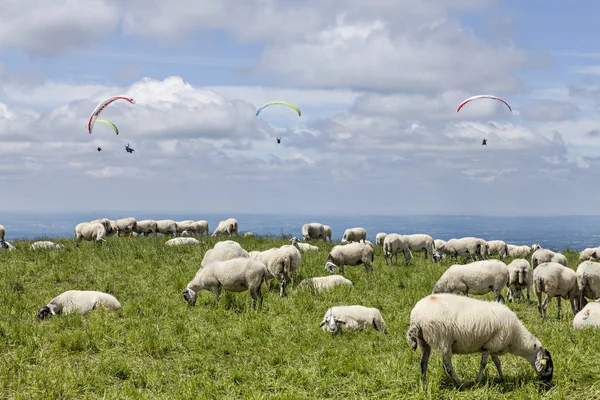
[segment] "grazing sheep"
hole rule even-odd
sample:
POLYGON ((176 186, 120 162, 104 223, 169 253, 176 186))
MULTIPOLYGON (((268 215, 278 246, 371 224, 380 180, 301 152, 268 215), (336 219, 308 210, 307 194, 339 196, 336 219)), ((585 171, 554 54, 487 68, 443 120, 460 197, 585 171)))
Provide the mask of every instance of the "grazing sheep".
POLYGON ((208 290, 213 290, 215 293, 217 306, 218 304, 222 289, 232 292, 243 292, 248 290, 252 299, 252 309, 255 309, 255 304, 257 297, 259 300, 259 310, 262 309, 263 297, 261 290, 262 285, 270 276, 266 266, 262 261, 251 258, 236 258, 230 260, 213 262, 199 269, 195 276, 187 285, 183 293, 184 299, 191 305, 195 305, 198 292, 203 289, 208 290))
POLYGON ((422 354, 420 363, 423 386, 427 390, 427 367, 432 348, 440 352, 442 356, 444 369, 452 378, 456 385, 461 386, 462 382, 458 377, 452 365, 452 355, 457 354, 465 354, 482 353, 479 372, 476 381, 481 382, 490 355, 499 374, 500 379, 504 380, 499 356, 508 353, 524 358, 529 362, 538 374, 542 381, 551 381, 553 376, 553 362, 550 353, 535 336, 528 331, 514 312, 505 305, 451 294, 427 295, 416 303, 410 314, 410 325, 406 335, 410 347, 415 350, 419 347, 422 354))
POLYGON ((216 237, 220 236, 226 233, 229 235, 238 235, 238 221, 234 218, 230 218, 223 221, 220 221, 217 227, 211 236, 216 237))
POLYGON ((335 267, 339 267, 341 274, 344 275, 344 265, 354 266, 364 264, 367 272, 372 271, 372 263, 374 260, 374 251, 371 246, 359 243, 352 243, 344 245, 337 245, 333 247, 326 260, 325 268, 333 275, 335 267))
POLYGON ((541 249, 541 246, 538 244, 535 244, 531 245, 531 251, 534 252, 539 249, 541 249))
POLYGON ((304 241, 312 240, 316 240, 321 239, 326 240, 325 235, 325 229, 323 224, 317 223, 310 223, 302 225, 301 232, 304 241))
POLYGON ((157 222, 153 220, 144 220, 140 221, 137 221, 136 225, 135 232, 139 234, 143 234, 145 236, 156 236, 156 235, 158 231, 157 222))
POLYGON ((59 244, 49 241, 37 241, 32 244, 31 244, 30 248, 31 250, 42 249, 63 249, 64 245, 63 244, 59 244))
POLYGON ((132 216, 127 218, 119 219, 114 221, 117 228, 117 236, 132 236, 132 234, 136 229, 137 221, 132 216))
POLYGON ((600 262, 585 261, 579 265, 576 271, 577 279, 577 283, 579 294, 579 308, 583 307, 585 298, 592 299, 596 299, 600 297, 600 262))
POLYGON ((451 266, 446 270, 435 284, 432 293, 452 293, 463 294, 467 296, 470 294, 479 295, 483 295, 493 291, 495 300, 501 303, 505 302, 502 293, 503 288, 507 285, 508 279, 508 272, 507 265, 503 262, 499 260, 483 260, 465 264, 455 264, 451 266))
POLYGON ((588 303, 583 309, 576 314, 573 320, 573 328, 578 330, 586 328, 600 328, 600 299, 597 299, 596 301, 588 303))
POLYGON ((523 259, 516 259, 507 265, 509 275, 508 282, 508 289, 507 296, 509 301, 511 302, 515 299, 520 299, 523 288, 526 289, 527 300, 530 304, 530 292, 533 281, 533 270, 527 260, 523 259))
POLYGON ((553 262, 559 263, 568 268, 568 263, 566 258, 563 254, 554 252, 550 250, 541 248, 534 251, 533 256, 532 254, 531 264, 534 269, 540 264, 544 263, 553 262))
POLYGON ((492 241, 487 241, 488 247, 488 256, 494 256, 498 255, 502 259, 503 259, 508 256, 508 246, 504 241, 500 240, 490 240, 492 241))
POLYGON ((315 277, 303 279, 298 286, 299 289, 311 289, 317 291, 322 291, 330 289, 337 285, 345 285, 353 287, 353 283, 348 279, 340 275, 328 275, 330 276, 315 277))
POLYGON ((245 232, 243 236, 245 238, 249 238, 254 237, 254 234, 251 232, 245 232))
POLYGON ((295 246, 299 250, 303 252, 314 251, 312 252, 316 252, 320 249, 317 246, 311 245, 307 243, 302 243, 297 240, 299 239, 295 237, 291 237, 290 241, 294 247, 295 246))
POLYGON ((437 249, 444 245, 446 242, 445 240, 439 239, 435 239, 434 242, 435 248, 437 249))
POLYGON ((471 259, 472 261, 482 260, 486 258, 488 246, 485 240, 473 237, 466 237, 458 239, 454 238, 449 240, 444 244, 435 250, 434 261, 441 261, 443 255, 448 254, 456 261, 459 255, 460 256, 466 259, 471 259))
POLYGON ((552 298, 557 296, 558 308, 558 318, 560 318, 561 298, 570 300, 572 310, 574 315, 577 313, 578 308, 574 302, 579 300, 579 294, 577 282, 577 275, 575 271, 557 262, 549 262, 540 264, 534 269, 533 274, 534 289, 538 302, 538 309, 543 320, 546 320, 546 310, 552 298), (542 304, 542 293, 546 293, 546 298, 542 304))
POLYGON ((508 256, 511 257, 527 257, 531 254, 532 250, 531 251, 531 246, 524 245, 520 246, 516 245, 508 244, 508 256))
POLYGON ((332 231, 331 227, 327 225, 323 225, 324 231, 325 240, 326 242, 328 237, 330 243, 332 240, 332 231))
POLYGON ((386 334, 387 330, 385 322, 380 311, 376 308, 372 308, 359 305, 353 305, 349 306, 337 306, 329 308, 326 312, 319 326, 325 331, 333 333, 342 333, 341 326, 350 331, 362 330, 369 327, 373 327, 377 331, 386 334))
POLYGON ((598 260, 600 257, 600 248, 596 247, 594 248, 587 248, 580 252, 579 255, 579 262, 590 260, 598 260))
POLYGON ((280 296, 282 297, 286 295, 285 290, 287 282, 290 281, 290 258, 286 251, 279 248, 273 248, 263 251, 253 251, 249 252, 249 257, 262 261, 265 265, 269 273, 269 277, 273 277, 279 282, 280 290, 280 296))
POLYGON ((435 244, 434 240, 430 235, 424 234, 412 234, 403 236, 406 238, 406 242, 411 252, 420 251, 425 251, 425 258, 431 257, 432 261, 435 261, 433 256, 435 249, 435 244))
POLYGON ((379 232, 376 236, 376 245, 380 247, 383 247, 383 245, 385 238, 387 235, 387 234, 383 232, 379 232))
POLYGON ((169 235, 176 236, 177 232, 177 225, 175 221, 173 220, 158 220, 157 222, 156 220, 157 226, 157 232, 163 235, 169 235))
POLYGON ((0 249, 8 249, 6 250, 12 251, 16 250, 16 247, 14 246, 9 242, 4 240, 0 240, 0 249))
POLYGON ((5 237, 5 231, 6 233, 4 226, 2 225, 0 225, 0 241, 4 241, 5 237))
POLYGON ((100 223, 104 226, 106 233, 105 231, 105 236, 112 236, 117 234, 117 227, 115 221, 113 221, 107 218, 101 218, 89 222, 94 223, 100 223))
POLYGON ((387 266, 395 259, 395 263, 397 263, 397 255, 401 250, 407 264, 413 257, 406 240, 404 236, 394 233, 386 235, 383 244, 384 259, 387 266))
POLYGON ((183 221, 177 221, 176 224, 177 228, 176 229, 176 233, 180 235, 185 231, 189 233, 194 231, 192 225, 196 222, 192 220, 185 220, 183 221))
POLYGON ((293 288, 296 275, 298 273, 301 263, 302 258, 300 250, 296 247, 292 245, 284 245, 279 247, 287 254, 290 259, 290 271, 291 285, 293 288))
POLYGON ((165 243, 165 245, 170 246, 175 246, 194 245, 198 245, 202 243, 198 240, 194 238, 186 237, 177 237, 169 240, 165 243))
POLYGON ((84 222, 78 224, 75 228, 75 235, 77 239, 76 246, 78 248, 82 240, 99 242, 106 243, 106 240, 104 239, 106 232, 105 226, 101 223, 95 222, 84 222))
POLYGON ((340 243, 345 244, 352 242, 360 242, 361 239, 366 240, 366 238, 367 234, 365 229, 360 227, 355 227, 357 228, 350 228, 345 230, 342 238, 340 243))
POLYGON ((205 234, 208 235, 209 233, 209 226, 207 221, 203 220, 199 220, 198 222, 197 220, 193 226, 195 229, 196 234, 201 235, 205 234))
POLYGON ((76 312, 84 315, 101 306, 107 310, 116 310, 120 309, 120 303, 115 297, 107 293, 95 291, 68 290, 52 299, 47 305, 42 307, 38 313, 38 318, 41 319, 51 316, 76 312))
POLYGON ((203 259, 201 262, 201 266, 205 266, 213 262, 218 261, 225 261, 237 258, 248 258, 250 257, 248 252, 240 246, 237 242, 229 240, 225 240, 216 243, 213 248, 208 250, 204 255, 203 259))

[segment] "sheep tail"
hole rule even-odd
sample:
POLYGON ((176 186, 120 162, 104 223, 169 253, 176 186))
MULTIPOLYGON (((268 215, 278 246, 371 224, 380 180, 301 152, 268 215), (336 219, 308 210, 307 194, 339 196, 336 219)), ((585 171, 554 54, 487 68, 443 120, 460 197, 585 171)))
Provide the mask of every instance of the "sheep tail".
POLYGON ((524 276, 525 272, 523 269, 519 269, 517 273, 518 279, 518 281, 519 285, 523 285, 525 280, 524 276))
POLYGON ((421 330, 417 325, 411 324, 407 332, 407 340, 410 347, 415 352, 418 346, 419 338, 422 334, 421 330))
POLYGON ((588 285, 588 276, 586 272, 585 272, 580 275, 580 277, 582 278, 578 279, 578 288, 580 292, 583 292, 584 288, 588 285))

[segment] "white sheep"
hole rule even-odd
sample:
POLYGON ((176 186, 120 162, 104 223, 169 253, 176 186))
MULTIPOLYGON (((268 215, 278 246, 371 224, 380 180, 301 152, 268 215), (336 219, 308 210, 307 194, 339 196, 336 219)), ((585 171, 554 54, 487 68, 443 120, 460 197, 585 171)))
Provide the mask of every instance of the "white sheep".
POLYGON ((304 224, 301 229, 301 233, 304 240, 308 241, 309 240, 316 240, 321 239, 326 240, 325 235, 325 229, 323 224, 313 222, 313 223, 304 224))
POLYGON ((540 264, 544 263, 553 262, 559 263, 568 268, 568 263, 566 258, 563 254, 554 252, 548 249, 541 248, 534 251, 532 255, 531 264, 534 269, 540 264))
POLYGON ((266 266, 262 261, 251 258, 236 258, 225 261, 217 261, 200 268, 194 277, 187 285, 183 293, 183 297, 191 306, 196 304, 198 292, 203 289, 215 291, 217 306, 218 304, 222 289, 232 292, 243 292, 248 290, 252 299, 252 308, 255 309, 255 304, 257 297, 259 300, 259 310, 262 309, 263 297, 261 289, 263 282, 266 282, 269 277, 269 273, 266 266))
POLYGON ((379 232, 376 236, 376 245, 380 247, 383 247, 383 243, 387 234, 383 232, 379 232))
POLYGON ((466 259, 470 259, 473 261, 486 259, 488 246, 485 240, 473 237, 458 238, 460 239, 453 238, 449 240, 444 244, 435 250, 434 259, 436 261, 440 261, 443 255, 450 254, 455 261, 460 256, 466 259))
POLYGON ((333 275, 335 267, 339 267, 341 275, 344 275, 344 265, 354 266, 364 264, 367 272, 372 271, 372 263, 374 260, 374 251, 371 246, 355 242, 344 245, 337 245, 333 247, 326 260, 325 268, 333 275))
POLYGON ((573 328, 578 330, 586 328, 600 328, 600 299, 597 299, 596 301, 588 303, 583 309, 576 314, 573 320, 573 328))
POLYGON ((508 256, 511 257, 521 257, 519 258, 528 257, 531 253, 532 251, 531 246, 523 245, 519 245, 507 244, 508 250, 508 256))
POLYGON ((6 250, 12 251, 16 250, 16 247, 14 246, 9 242, 4 240, 0 240, 0 249, 8 249, 6 250))
POLYGON ((461 386, 462 382, 457 375, 452 364, 453 354, 465 354, 482 353, 479 372, 476 381, 481 382, 488 359, 491 356, 499 375, 500 379, 504 380, 499 356, 508 353, 521 357, 527 360, 535 370, 542 381, 551 381, 553 376, 553 362, 550 353, 535 336, 528 331, 514 312, 505 305, 451 294, 438 294, 427 296, 418 301, 413 308, 410 315, 410 324, 406 335, 410 347, 415 350, 419 347, 422 353, 420 365, 423 386, 427 390, 427 368, 432 348, 441 353, 444 369, 452 378, 456 385, 461 386))
POLYGON ((372 242, 368 240, 362 239, 359 242, 359 243, 368 245, 372 247, 374 246, 372 242))
POLYGON ((253 233, 254 232, 245 232, 243 236, 245 238, 250 238, 255 237, 253 233))
POLYGON ((531 251, 534 252, 539 249, 541 249, 541 246, 538 244, 535 244, 531 245, 531 251))
POLYGON ((540 264, 534 269, 533 274, 534 291, 538 300, 538 309, 544 321, 546 318, 546 311, 550 302, 553 297, 557 297, 558 307, 558 318, 560 318, 561 298, 570 300, 572 310, 574 315, 577 313, 576 299, 579 300, 579 294, 577 282, 577 275, 575 271, 557 262, 549 262, 540 264), (542 293, 546 293, 546 298, 542 304, 542 293))
POLYGON ((207 221, 205 220, 200 220, 195 222, 195 224, 193 224, 193 228, 195 229, 195 233, 199 235, 203 235, 204 234, 208 235, 209 233, 209 226, 207 221))
POLYGON ((233 235, 238 235, 238 221, 234 218, 229 218, 223 221, 220 221, 217 227, 211 236, 216 237, 220 236, 224 234, 233 235))
POLYGON ((195 220, 185 220, 181 221, 176 221, 176 227, 177 225, 176 232, 179 236, 180 235, 185 231, 189 233, 188 234, 194 230, 192 225, 195 224, 195 220))
POLYGON ((394 233, 386 235, 383 243, 383 247, 384 259, 387 265, 394 261, 394 259, 397 264, 397 254, 402 251, 407 264, 413 257, 406 240, 404 236, 394 233))
POLYGON ((106 240, 104 239, 106 232, 105 226, 101 223, 95 222, 84 222, 78 224, 75 228, 75 237, 77 238, 76 247, 79 247, 80 243, 82 240, 99 242, 106 243, 106 240))
POLYGON ((323 225, 324 231, 325 242, 326 241, 328 237, 330 243, 332 240, 332 231, 331 227, 327 225, 323 225))
POLYGON ((52 299, 47 305, 42 307, 38 313, 38 318, 43 319, 51 315, 67 314, 76 312, 84 315, 101 306, 107 310, 116 310, 120 309, 120 303, 115 297, 107 293, 95 291, 68 290, 52 299))
POLYGON ((156 220, 157 226, 157 232, 163 235, 169 235, 176 236, 177 232, 177 225, 175 221, 173 220, 158 220, 157 222, 156 220))
POLYGON ((4 241, 5 237, 5 232, 6 234, 5 227, 2 225, 0 225, 0 241, 4 241))
POLYGON ((376 308, 367 307, 360 305, 352 305, 348 306, 337 306, 329 308, 326 312, 319 326, 325 331, 333 333, 342 333, 342 325, 345 330, 353 331, 362 330, 369 327, 373 327, 377 331, 386 334, 387 332, 386 324, 380 311, 376 308))
POLYGON ((117 228, 117 236, 132 236, 132 233, 135 232, 137 223, 136 219, 132 217, 129 217, 120 219, 114 221, 117 228))
POLYGON ((446 243, 446 241, 441 239, 434 239, 434 244, 436 249, 437 249, 442 246, 446 243))
POLYGON ((585 261, 579 265, 576 271, 577 279, 577 283, 579 294, 579 308, 584 305, 584 298, 592 299, 596 299, 600 297, 600 262, 585 261))
POLYGON ((432 261, 434 261, 433 255, 435 251, 435 244, 434 240, 430 235, 424 234, 412 234, 408 235, 404 235, 407 244, 411 252, 420 251, 425 251, 425 258, 431 257, 432 261))
POLYGON ((290 281, 290 258, 286 251, 279 248, 273 248, 263 251, 253 251, 249 252, 249 257, 262 261, 265 265, 269 273, 269 276, 275 278, 279 282, 280 288, 280 296, 282 297, 286 295, 285 290, 287 282, 290 281))
POLYGON ((450 293, 463 294, 467 296, 470 294, 479 295, 483 295, 492 291, 496 301, 503 303, 505 302, 502 291, 508 282, 508 272, 507 265, 503 262, 499 260, 483 260, 465 264, 455 264, 451 266, 446 270, 435 284, 432 293, 450 293))
POLYGON ((322 291, 331 289, 337 285, 345 285, 353 288, 353 283, 348 279, 340 275, 329 275, 327 276, 307 278, 301 281, 297 288, 302 289, 311 289, 315 291, 322 291))
POLYGON ((31 250, 42 249, 61 249, 65 248, 63 244, 59 244, 49 241, 37 241, 33 243, 32 243, 30 247, 31 250))
POLYGON ((145 236, 156 236, 158 230, 157 226, 157 222, 153 220, 140 220, 142 221, 137 221, 136 224, 135 232, 139 234, 143 234, 145 236))
POLYGON ((311 245, 307 243, 303 243, 299 242, 298 238, 294 237, 293 236, 290 240, 290 241, 294 247, 295 246, 299 250, 303 252, 307 252, 309 251, 316 252, 320 249, 317 246, 311 245))
POLYGON ((502 259, 503 259, 508 256, 509 252, 508 246, 507 243, 501 240, 489 240, 491 241, 487 241, 488 247, 488 256, 493 256, 498 255, 502 259))
POLYGON ((224 240, 216 243, 213 248, 208 250, 204 255, 203 259, 201 262, 201 266, 205 266, 213 262, 218 261, 225 261, 237 258, 250 258, 249 253, 244 249, 237 242, 229 240, 224 240))
POLYGON ((598 260, 600 257, 600 249, 599 247, 596 247, 592 248, 587 248, 580 252, 579 255, 579 262, 590 260, 598 260))
POLYGON ((515 259, 507 265, 509 275, 508 282, 508 289, 507 296, 509 301, 511 302, 515 299, 520 299, 523 288, 526 289, 527 302, 530 303, 530 292, 533 281, 533 271, 528 260, 524 259, 515 259))
POLYGON ((361 227, 356 227, 354 228, 350 228, 345 230, 342 238, 340 243, 345 244, 352 242, 360 242, 361 239, 366 240, 367 233, 365 229, 361 227))
POLYGON ((298 273, 301 263, 302 258, 300 250, 296 247, 292 245, 284 245, 279 248, 284 251, 288 255, 290 259, 290 271, 291 285, 293 288, 296 275, 298 273))
POLYGON ((95 223, 99 223, 103 225, 105 229, 105 236, 113 236, 117 234, 117 229, 116 222, 111 220, 107 218, 101 218, 88 222, 95 223))
POLYGON ((202 243, 198 240, 194 238, 186 237, 177 237, 175 238, 169 239, 165 244, 165 245, 170 246, 177 246, 194 245, 198 245, 202 243))

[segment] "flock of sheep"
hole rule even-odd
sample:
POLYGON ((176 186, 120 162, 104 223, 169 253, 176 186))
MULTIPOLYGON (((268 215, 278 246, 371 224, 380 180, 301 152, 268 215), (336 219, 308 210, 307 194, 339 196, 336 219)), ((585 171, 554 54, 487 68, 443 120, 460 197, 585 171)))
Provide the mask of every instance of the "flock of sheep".
MULTIPOLYGON (((575 329, 600 326, 600 262, 600 248, 586 249, 580 253, 580 263, 576 271, 570 268, 564 255, 538 246, 515 246, 499 240, 487 241, 480 238, 468 237, 443 241, 424 234, 408 235, 377 233, 375 245, 369 241, 363 228, 346 229, 339 245, 333 247, 324 262, 324 267, 331 275, 306 278, 296 286, 300 289, 326 290, 338 285, 354 285, 344 276, 344 266, 364 265, 366 272, 373 271, 374 246, 382 247, 386 265, 398 260, 397 255, 402 253, 407 264, 413 257, 412 253, 422 251, 431 262, 438 262, 447 257, 457 261, 460 256, 469 263, 451 265, 439 278, 432 288, 432 293, 418 301, 411 312, 407 339, 412 350, 420 347, 422 380, 425 388, 427 367, 432 347, 442 354, 444 368, 458 386, 462 384, 455 372, 451 360, 453 354, 483 353, 477 383, 481 380, 490 355, 502 379, 499 355, 510 353, 527 359, 543 381, 552 380, 553 364, 550 353, 506 305, 502 292, 506 286, 508 301, 520 300, 524 290, 530 305, 530 289, 534 291, 540 316, 545 320, 547 307, 553 297, 557 297, 559 318, 562 299, 569 299, 574 316, 572 324, 575 329), (482 295, 492 292, 496 301, 490 302, 471 298, 467 295, 482 295), (507 265, 503 260, 508 257, 515 258, 507 265), (336 267, 342 275, 334 275, 336 267), (587 299, 599 299, 588 303, 587 299)), ((195 306, 200 289, 214 291, 217 305, 222 291, 249 292, 253 307, 263 308, 262 285, 274 278, 279 283, 279 296, 285 296, 288 285, 292 286, 301 264, 303 252, 318 251, 318 247, 305 242, 332 239, 331 228, 318 222, 302 225, 302 238, 291 237, 290 243, 262 251, 245 251, 237 241, 221 240, 204 254, 200 269, 183 290, 184 301, 195 306)), ((104 218, 78 224, 75 229, 78 247, 82 240, 105 242, 106 235, 165 235, 181 236, 168 240, 166 245, 187 245, 201 243, 195 239, 183 236, 208 234, 208 224, 204 221, 136 221, 133 217, 114 221, 104 218)), ((346 330, 359 330, 371 327, 380 332, 387 333, 386 325, 380 310, 360 305, 332 306, 325 313, 320 325, 323 330, 335 333, 346 330)), ((103 292, 70 290, 59 295, 39 310, 38 318, 73 312, 86 313, 100 306, 109 309, 120 309, 120 302, 113 296, 103 292)), ((219 223, 211 236, 238 235, 238 222, 233 217, 219 223)), ((32 248, 62 248, 57 243, 45 241, 32 244, 32 248)), ((0 248, 15 249, 12 245, 4 240, 5 229, 0 225, 0 248)))

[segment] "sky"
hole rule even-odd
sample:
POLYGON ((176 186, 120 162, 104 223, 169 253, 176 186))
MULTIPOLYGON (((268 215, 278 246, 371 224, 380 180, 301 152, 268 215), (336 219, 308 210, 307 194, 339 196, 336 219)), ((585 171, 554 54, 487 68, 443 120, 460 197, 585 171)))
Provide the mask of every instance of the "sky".
POLYGON ((600 28, 595 19, 600 12, 600 1, 583 0, 575 7, 563 1, 437 0, 171 0, 54 0, 0 0, 0 195, 2 211, 53 212, 101 210, 141 210, 247 213, 355 214, 598 215, 600 148, 600 51, 596 43, 600 28), (89 135, 85 125, 98 102, 115 95, 133 96, 135 103, 115 101, 99 115, 118 126, 119 135, 100 122, 89 135), (497 100, 477 99, 456 112, 459 102, 477 94, 491 94, 507 100, 514 112, 497 100), (255 116, 256 109, 268 101, 289 101, 303 110, 300 117, 289 107, 274 104, 255 116), (136 150, 130 154, 124 150, 127 143, 136 150))

